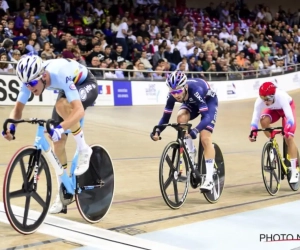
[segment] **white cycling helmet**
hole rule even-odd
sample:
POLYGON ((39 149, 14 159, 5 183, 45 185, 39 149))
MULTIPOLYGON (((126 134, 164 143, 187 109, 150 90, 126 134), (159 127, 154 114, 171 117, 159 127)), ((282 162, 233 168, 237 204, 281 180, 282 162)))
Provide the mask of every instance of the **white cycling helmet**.
POLYGON ((37 78, 40 74, 43 68, 42 64, 43 62, 41 58, 39 56, 35 55, 26 55, 21 58, 17 64, 16 71, 16 73, 21 82, 26 83, 27 83, 37 78))
POLYGON ((166 80, 166 85, 170 88, 175 89, 179 87, 183 87, 186 83, 187 79, 186 74, 180 71, 174 71, 173 73, 169 74, 166 80))

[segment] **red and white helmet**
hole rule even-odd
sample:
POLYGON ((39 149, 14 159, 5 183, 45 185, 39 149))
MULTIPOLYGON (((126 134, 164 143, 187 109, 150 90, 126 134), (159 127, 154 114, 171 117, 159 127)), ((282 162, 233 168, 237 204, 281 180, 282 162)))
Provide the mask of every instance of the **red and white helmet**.
POLYGON ((276 87, 274 83, 270 82, 265 82, 260 86, 259 91, 259 96, 263 99, 265 100, 268 99, 270 100, 275 98, 274 97, 276 91, 276 87))

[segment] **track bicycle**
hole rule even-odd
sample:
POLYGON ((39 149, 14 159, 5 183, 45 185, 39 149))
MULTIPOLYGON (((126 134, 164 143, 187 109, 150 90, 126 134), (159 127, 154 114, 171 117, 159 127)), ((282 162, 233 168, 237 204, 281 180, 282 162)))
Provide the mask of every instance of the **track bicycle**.
MULTIPOLYGON (((283 156, 281 153, 277 142, 275 136, 278 134, 284 135, 283 127, 269 127, 271 128, 256 129, 251 131, 250 136, 252 138, 254 132, 259 132, 263 131, 266 132, 270 132, 270 139, 264 145, 262 152, 261 164, 262 172, 263 179, 265 187, 268 193, 273 196, 279 192, 281 180, 283 180, 287 177, 288 184, 293 191, 298 191, 300 183, 299 173, 298 176, 298 182, 294 183, 290 183, 291 175, 289 156, 288 154, 287 145, 283 138, 283 156), (268 174, 270 174, 270 178, 268 182, 268 176, 268 174)), ((299 159, 299 153, 297 150, 297 159, 298 157, 297 169, 299 172, 299 165, 298 167, 299 159)))
MULTIPOLYGON (((206 168, 204 156, 204 149, 201 142, 201 136, 199 140, 198 163, 194 163, 194 159, 190 156, 188 148, 185 142, 185 138, 187 131, 190 131, 192 124, 186 123, 174 123, 168 124, 156 125, 153 129, 153 135, 158 128, 171 127, 177 130, 177 139, 167 144, 163 151, 160 162, 159 169, 159 183, 162 196, 166 204, 172 209, 178 209, 184 204, 188 194, 189 184, 194 189, 198 188, 205 181, 206 173, 206 168), (172 192, 170 194, 166 193, 168 189, 172 192)), ((210 203, 216 203, 220 198, 224 188, 225 178, 225 166, 223 156, 220 147, 215 143, 213 143, 215 150, 215 163, 213 176, 214 188, 210 191, 202 192, 206 200, 210 203)))
POLYGON ((61 164, 51 148, 45 136, 45 126, 48 133, 52 127, 57 123, 53 120, 44 120, 35 118, 18 120, 10 119, 5 120, 3 127, 3 131, 7 131, 7 127, 8 123, 18 124, 19 123, 28 123, 38 125, 36 133, 34 145, 20 148, 11 159, 7 167, 4 179, 3 188, 3 199, 6 215, 11 226, 18 232, 25 235, 34 233, 44 221, 50 206, 52 190, 51 174, 47 161, 51 164, 55 171, 61 178, 61 184, 59 190, 60 198, 64 206, 64 213, 67 213, 66 206, 74 202, 74 196, 78 210, 82 217, 89 223, 97 223, 107 214, 111 206, 114 194, 114 170, 112 161, 107 150, 103 147, 97 144, 90 145, 93 151, 90 161, 89 169, 82 175, 78 176, 74 176, 74 171, 77 165, 78 155, 77 150, 73 158, 69 174, 63 168, 61 164), (34 210, 30 209, 31 204, 35 204, 34 210))

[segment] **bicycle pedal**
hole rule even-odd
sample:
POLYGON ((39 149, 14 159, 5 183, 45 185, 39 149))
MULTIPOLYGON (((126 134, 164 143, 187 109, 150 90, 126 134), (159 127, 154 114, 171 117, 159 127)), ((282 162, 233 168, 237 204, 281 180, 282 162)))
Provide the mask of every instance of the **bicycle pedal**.
POLYGON ((187 181, 187 177, 185 176, 179 176, 178 178, 178 182, 186 182, 187 181))
POLYGON ((63 184, 62 183, 60 189, 59 193, 61 201, 64 206, 66 206, 72 203, 73 197, 73 195, 69 193, 68 193, 63 184))

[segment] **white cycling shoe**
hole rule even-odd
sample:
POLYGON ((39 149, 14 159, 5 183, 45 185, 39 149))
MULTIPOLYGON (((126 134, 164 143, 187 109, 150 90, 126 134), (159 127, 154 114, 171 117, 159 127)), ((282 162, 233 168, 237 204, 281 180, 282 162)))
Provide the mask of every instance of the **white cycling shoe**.
POLYGON ((74 175, 78 176, 83 174, 88 170, 90 162, 90 158, 93 152, 93 150, 89 147, 87 147, 87 148, 78 152, 78 164, 77 168, 74 171, 74 175))
POLYGON ((299 173, 297 168, 293 169, 292 167, 291 172, 291 177, 289 181, 289 183, 297 183, 299 179, 299 173))
POLYGON ((58 193, 54 202, 50 208, 49 211, 50 214, 55 214, 60 213, 63 209, 63 205, 60 199, 60 197, 58 193))
POLYGON ((200 185, 200 190, 203 191, 211 191, 213 189, 214 185, 213 181, 211 180, 207 180, 207 178, 201 186, 200 185))

